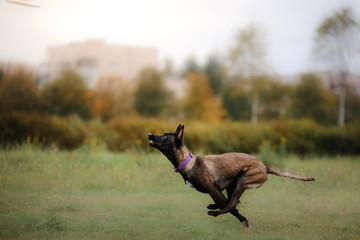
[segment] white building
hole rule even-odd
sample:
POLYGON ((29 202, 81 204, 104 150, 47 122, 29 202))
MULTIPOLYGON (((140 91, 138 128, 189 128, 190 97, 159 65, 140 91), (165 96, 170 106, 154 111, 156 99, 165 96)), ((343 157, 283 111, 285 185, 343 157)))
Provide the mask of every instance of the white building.
POLYGON ((42 83, 52 80, 60 76, 63 70, 68 69, 72 69, 79 73, 85 80, 89 87, 94 87, 99 78, 105 76, 115 76, 120 77, 126 80, 131 80, 144 68, 149 67, 158 68, 158 51, 156 48, 148 47, 136 47, 130 46, 105 44, 103 40, 89 40, 81 43, 72 43, 67 45, 50 47, 47 49, 46 56, 47 60, 45 66, 46 71, 41 74, 43 76, 42 83))

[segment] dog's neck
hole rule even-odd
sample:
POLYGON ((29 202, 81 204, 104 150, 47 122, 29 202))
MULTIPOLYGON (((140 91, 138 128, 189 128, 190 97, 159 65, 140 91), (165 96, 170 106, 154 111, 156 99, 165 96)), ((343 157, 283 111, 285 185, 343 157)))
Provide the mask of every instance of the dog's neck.
POLYGON ((174 168, 178 168, 186 159, 189 156, 190 152, 187 147, 183 144, 182 145, 179 149, 178 149, 174 151, 168 152, 163 152, 163 153, 169 160, 172 164, 173 164, 174 168))
POLYGON ((190 153, 190 152, 186 146, 185 145, 181 145, 183 146, 175 153, 175 160, 176 166, 174 163, 174 167, 177 168, 186 160, 190 153))

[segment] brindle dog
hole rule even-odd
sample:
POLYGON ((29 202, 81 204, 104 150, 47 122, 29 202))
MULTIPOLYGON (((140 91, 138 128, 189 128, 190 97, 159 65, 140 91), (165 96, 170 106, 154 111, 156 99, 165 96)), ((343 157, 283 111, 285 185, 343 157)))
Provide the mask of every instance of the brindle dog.
POLYGON ((240 203, 239 199, 246 189, 257 188, 263 185, 267 179, 267 174, 271 174, 306 181, 314 181, 314 177, 306 177, 270 168, 265 166, 262 161, 255 157, 244 153, 227 153, 219 155, 193 156, 183 142, 184 126, 180 124, 174 133, 166 133, 159 135, 148 133, 149 145, 157 149, 163 153, 175 167, 175 171, 180 173, 187 185, 201 192, 210 194, 216 204, 210 204, 207 208, 211 210, 221 209, 218 211, 208 211, 208 214, 215 217, 229 212, 236 217, 247 227, 249 227, 248 220, 237 211, 236 206, 240 203), (223 195, 222 190, 226 190, 228 198, 223 195))

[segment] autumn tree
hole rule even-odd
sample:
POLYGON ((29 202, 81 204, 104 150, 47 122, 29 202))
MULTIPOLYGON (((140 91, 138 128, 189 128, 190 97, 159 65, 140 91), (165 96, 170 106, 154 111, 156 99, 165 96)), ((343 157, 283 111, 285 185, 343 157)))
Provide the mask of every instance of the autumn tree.
POLYGON ((4 74, 1 80, 0 85, 0 113, 4 114, 13 111, 19 111, 26 112, 35 111, 39 110, 40 103, 39 98, 38 88, 34 79, 31 75, 23 70, 13 73, 4 74))
POLYGON ((158 116, 164 112, 173 102, 173 98, 170 92, 166 87, 163 80, 162 74, 158 71, 152 68, 147 68, 140 72, 136 80, 138 85, 135 90, 134 99, 134 107, 141 115, 146 116, 158 116))
POLYGON ((247 79, 250 83, 250 89, 252 97, 251 104, 251 122, 256 125, 258 118, 258 116, 260 93, 263 83, 262 78, 267 74, 268 66, 265 58, 267 53, 265 31, 258 25, 250 24, 239 30, 236 36, 234 46, 230 49, 229 58, 229 68, 228 72, 232 79, 247 79))
POLYGON ((225 110, 222 107, 222 101, 215 96, 209 84, 209 81, 207 76, 203 74, 195 73, 188 73, 186 77, 189 82, 187 93, 183 101, 184 104, 183 107, 186 117, 202 121, 213 122, 217 122, 221 120, 226 114, 225 110))
POLYGON ((95 99, 94 104, 91 111, 93 116, 99 116, 106 121, 113 117, 117 115, 122 114, 130 113, 132 110, 132 96, 133 88, 130 83, 126 81, 119 77, 114 77, 110 76, 100 78, 96 85, 96 89, 97 95, 95 99))
POLYGON ((343 8, 342 10, 336 11, 331 15, 323 20, 323 21, 316 30, 315 47, 315 54, 331 71, 339 76, 338 86, 339 90, 338 98, 339 100, 338 121, 338 125, 342 127, 345 123, 345 104, 346 94, 345 87, 347 83, 347 79, 350 72, 354 66, 354 62, 359 55, 359 44, 360 38, 359 23, 355 18, 352 9, 348 8, 343 8))
POLYGON ((50 82, 45 85, 42 90, 42 96, 44 103, 45 111, 51 114, 55 114, 61 116, 67 116, 72 114, 76 114, 83 118, 88 118, 92 115, 90 113, 90 109, 94 97, 94 93, 88 89, 84 81, 81 76, 77 73, 71 70, 67 70, 63 72, 61 77, 50 82))

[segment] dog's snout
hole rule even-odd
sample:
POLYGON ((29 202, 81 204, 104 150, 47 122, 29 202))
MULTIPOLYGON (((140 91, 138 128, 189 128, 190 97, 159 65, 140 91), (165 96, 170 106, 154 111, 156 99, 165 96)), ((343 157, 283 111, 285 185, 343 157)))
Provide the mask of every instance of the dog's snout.
POLYGON ((153 147, 155 146, 154 139, 154 134, 150 133, 148 133, 148 136, 149 144, 152 148, 153 147))

